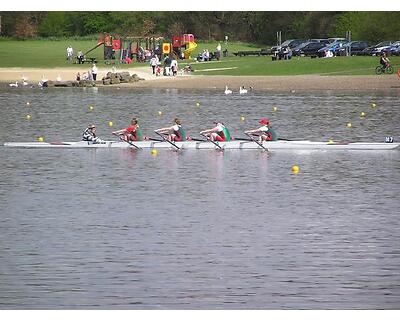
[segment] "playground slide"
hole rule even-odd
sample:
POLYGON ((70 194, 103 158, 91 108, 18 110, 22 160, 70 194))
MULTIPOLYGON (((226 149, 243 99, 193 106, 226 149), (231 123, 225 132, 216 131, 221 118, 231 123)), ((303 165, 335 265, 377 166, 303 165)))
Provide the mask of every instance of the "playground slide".
POLYGON ((190 53, 197 47, 197 43, 193 42, 188 42, 188 47, 185 51, 184 49, 184 55, 185 59, 189 59, 190 57, 190 53))

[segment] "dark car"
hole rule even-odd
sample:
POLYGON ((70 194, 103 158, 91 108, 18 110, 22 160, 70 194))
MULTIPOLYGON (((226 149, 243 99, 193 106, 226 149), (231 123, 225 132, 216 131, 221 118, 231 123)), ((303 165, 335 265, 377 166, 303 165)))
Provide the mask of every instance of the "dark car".
POLYGON ((372 46, 370 46, 364 49, 362 54, 365 55, 371 55, 376 54, 376 49, 383 47, 389 46, 391 45, 391 41, 384 41, 372 46), (371 52, 375 51, 374 52, 374 53, 371 52))
POLYGON ((293 52, 294 55, 317 56, 318 52, 318 50, 325 46, 325 44, 321 42, 308 42, 303 46, 299 46, 294 49, 293 52))
POLYGON ((281 46, 273 46, 271 49, 271 54, 276 55, 277 55, 283 51, 284 51, 284 49, 288 47, 291 49, 292 49, 301 44, 305 42, 305 40, 297 39, 289 39, 291 40, 287 40, 282 43, 281 46))
POLYGON ((348 42, 345 40, 340 40, 333 42, 318 50, 318 54, 316 54, 320 57, 325 57, 326 52, 329 51, 334 55, 337 50, 348 42))
POLYGON ((339 48, 335 51, 335 55, 339 56, 358 55, 363 55, 363 53, 364 49, 368 47, 368 42, 364 41, 352 41, 348 43, 339 48))
POLYGON ((397 41, 390 46, 390 47, 385 50, 389 55, 398 55, 396 56, 400 55, 400 41, 397 41))

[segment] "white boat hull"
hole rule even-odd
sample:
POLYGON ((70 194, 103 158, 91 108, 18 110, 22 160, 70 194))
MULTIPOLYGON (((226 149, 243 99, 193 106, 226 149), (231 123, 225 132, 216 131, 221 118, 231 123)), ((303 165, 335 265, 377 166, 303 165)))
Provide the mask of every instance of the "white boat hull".
MULTIPOLYGON (((399 143, 367 143, 365 142, 343 143, 314 142, 305 140, 306 141, 277 141, 263 142, 263 146, 269 150, 389 150, 398 148, 399 143)), ((102 144, 94 144, 83 141, 77 142, 7 142, 3 145, 7 147, 28 148, 136 148, 126 142, 114 141, 108 141, 102 144)), ((228 142, 220 142, 219 146, 224 149, 262 149, 257 143, 250 141, 230 141, 228 142)), ((186 141, 184 142, 174 142, 180 149, 219 149, 216 145, 210 142, 186 141)), ((142 141, 133 143, 138 147, 145 149, 149 148, 164 149, 175 149, 170 143, 163 141, 142 141)))

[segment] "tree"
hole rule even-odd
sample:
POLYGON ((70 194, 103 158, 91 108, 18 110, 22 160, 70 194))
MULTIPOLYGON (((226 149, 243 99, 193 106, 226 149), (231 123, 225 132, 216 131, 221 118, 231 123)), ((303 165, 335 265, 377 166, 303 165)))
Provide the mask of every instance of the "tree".
POLYGON ((34 15, 33 15, 29 13, 23 13, 17 17, 15 24, 15 30, 14 34, 17 39, 25 39, 34 37, 37 33, 37 22, 34 15))

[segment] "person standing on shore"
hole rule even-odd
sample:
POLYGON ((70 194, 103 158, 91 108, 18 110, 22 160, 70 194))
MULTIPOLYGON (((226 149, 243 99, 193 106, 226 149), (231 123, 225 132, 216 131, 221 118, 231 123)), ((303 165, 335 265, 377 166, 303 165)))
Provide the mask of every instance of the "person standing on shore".
POLYGON ((97 66, 95 65, 97 64, 93 64, 92 68, 91 72, 92 70, 93 81, 96 81, 98 70, 97 66))
POLYGON ((177 75, 178 67, 178 63, 176 59, 174 57, 171 62, 171 67, 172 75, 175 76, 177 75))
POLYGON ((155 74, 156 72, 157 63, 158 63, 156 56, 153 56, 150 60, 150 65, 152 68, 152 73, 155 74))

